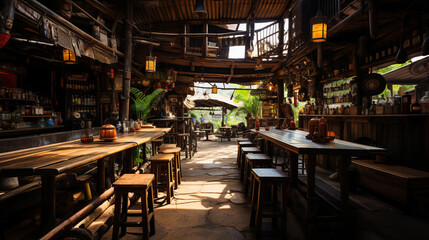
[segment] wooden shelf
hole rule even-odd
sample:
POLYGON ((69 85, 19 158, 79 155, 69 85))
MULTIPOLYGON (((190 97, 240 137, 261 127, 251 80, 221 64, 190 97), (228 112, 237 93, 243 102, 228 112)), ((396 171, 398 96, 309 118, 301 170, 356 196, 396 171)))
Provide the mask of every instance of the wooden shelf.
POLYGON ((21 132, 30 131, 34 131, 46 129, 57 129, 62 128, 65 126, 63 125, 59 125, 57 126, 52 127, 48 127, 40 128, 41 127, 33 128, 26 128, 16 129, 6 130, 2 130, 1 129, 0 134, 6 133, 21 132))
POLYGON ((32 99, 21 99, 5 98, 0 98, 0 100, 14 101, 18 101, 31 102, 35 102, 38 100, 32 99))
POLYGON ((32 115, 28 116, 21 116, 19 117, 26 118, 35 118, 48 117, 52 117, 52 115, 32 115))
POLYGON ((429 115, 429 114, 391 114, 373 115, 328 115, 310 114, 299 114, 299 116, 306 117, 332 117, 330 118, 338 117, 345 118, 349 117, 358 118, 365 118, 384 117, 428 117, 429 115))

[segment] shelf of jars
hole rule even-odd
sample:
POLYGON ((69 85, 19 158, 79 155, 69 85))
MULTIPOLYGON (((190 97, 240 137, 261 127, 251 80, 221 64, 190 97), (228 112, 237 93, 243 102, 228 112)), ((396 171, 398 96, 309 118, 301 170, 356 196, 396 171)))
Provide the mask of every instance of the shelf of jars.
POLYGON ((88 78, 88 74, 74 74, 72 75, 67 75, 66 94, 66 121, 68 122, 67 126, 71 127, 73 129, 79 129, 85 127, 80 123, 85 122, 85 124, 92 124, 97 118, 97 107, 96 88, 96 84, 95 79, 88 78))
POLYGON ((365 106, 352 106, 350 102, 346 102, 324 105, 320 105, 308 104, 300 111, 300 115, 305 116, 314 116, 312 115, 327 116, 331 115, 340 116, 373 116, 396 117, 408 117, 429 116, 429 91, 427 91, 423 97, 417 101, 411 102, 411 95, 405 94, 396 94, 392 97, 376 96, 372 97, 372 102, 363 104, 365 106))
POLYGON ((35 93, 29 90, 18 88, 0 88, 0 132, 13 132, 26 131, 49 127, 54 127, 61 125, 62 121, 57 113, 52 111, 52 100, 49 98, 35 93))

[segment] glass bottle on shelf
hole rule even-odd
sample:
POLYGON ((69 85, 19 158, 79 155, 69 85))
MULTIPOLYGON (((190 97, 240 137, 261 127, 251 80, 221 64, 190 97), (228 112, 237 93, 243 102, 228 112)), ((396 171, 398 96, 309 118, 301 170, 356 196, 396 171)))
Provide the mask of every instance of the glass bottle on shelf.
POLYGON ((424 96, 420 99, 421 111, 421 113, 425 113, 425 114, 429 113, 429 91, 426 91, 424 96))

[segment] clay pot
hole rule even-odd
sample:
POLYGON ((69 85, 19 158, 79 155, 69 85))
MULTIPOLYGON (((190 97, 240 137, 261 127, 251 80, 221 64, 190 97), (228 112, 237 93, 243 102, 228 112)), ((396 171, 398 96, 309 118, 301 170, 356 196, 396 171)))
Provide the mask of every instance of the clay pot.
POLYGON ((100 139, 107 140, 111 140, 116 139, 117 136, 116 129, 113 125, 109 124, 108 124, 101 126, 100 135, 100 139))

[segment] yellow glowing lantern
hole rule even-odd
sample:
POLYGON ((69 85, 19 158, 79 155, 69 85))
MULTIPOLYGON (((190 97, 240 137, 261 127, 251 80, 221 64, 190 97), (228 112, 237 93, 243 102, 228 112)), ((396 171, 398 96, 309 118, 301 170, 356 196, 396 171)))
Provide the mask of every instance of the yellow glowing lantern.
POLYGON ((63 49, 63 59, 64 63, 69 64, 75 64, 76 62, 76 57, 74 52, 67 49, 63 49))
POLYGON ((267 89, 270 91, 272 91, 274 86, 271 82, 268 84, 267 85, 267 89))
POLYGON ((327 39, 327 17, 325 16, 321 16, 321 14, 319 11, 317 15, 311 19, 312 33, 312 41, 315 42, 325 42, 327 39))
POLYGON ((214 84, 212 88, 212 94, 217 94, 217 90, 218 90, 216 85, 214 84))
POLYGON ((156 57, 148 56, 146 58, 146 72, 156 72, 156 57))

